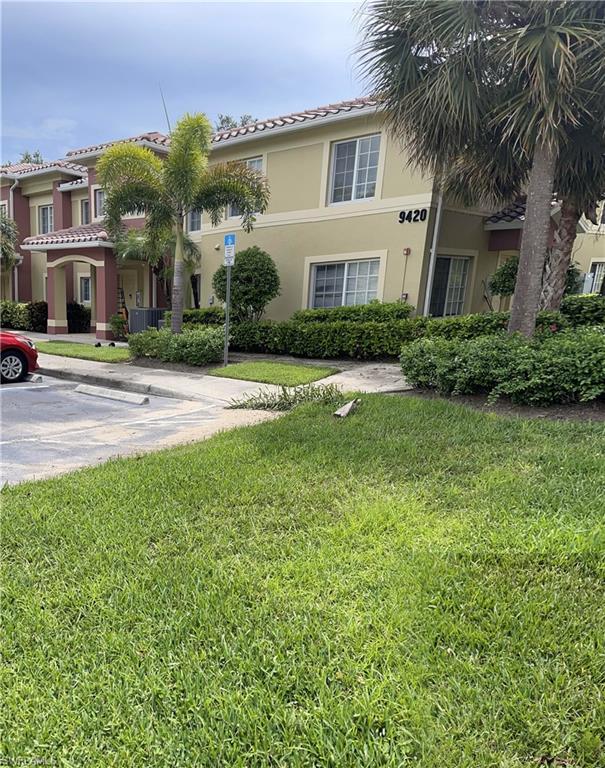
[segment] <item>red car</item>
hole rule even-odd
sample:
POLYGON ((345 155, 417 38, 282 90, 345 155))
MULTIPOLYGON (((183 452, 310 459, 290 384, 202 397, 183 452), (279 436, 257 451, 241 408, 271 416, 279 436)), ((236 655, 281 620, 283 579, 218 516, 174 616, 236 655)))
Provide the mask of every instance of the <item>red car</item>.
POLYGON ((17 333, 13 333, 5 331, 0 331, 0 379, 2 383, 13 383, 21 381, 29 374, 34 372, 38 367, 37 361, 38 353, 34 344, 30 339, 17 333))

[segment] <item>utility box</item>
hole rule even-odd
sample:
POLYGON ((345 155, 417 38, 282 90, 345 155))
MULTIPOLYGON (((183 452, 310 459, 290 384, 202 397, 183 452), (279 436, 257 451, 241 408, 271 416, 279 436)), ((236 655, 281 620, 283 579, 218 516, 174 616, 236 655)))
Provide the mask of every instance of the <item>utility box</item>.
POLYGON ((134 333, 141 332, 150 327, 159 328, 166 309, 154 308, 130 308, 128 318, 129 332, 134 333))

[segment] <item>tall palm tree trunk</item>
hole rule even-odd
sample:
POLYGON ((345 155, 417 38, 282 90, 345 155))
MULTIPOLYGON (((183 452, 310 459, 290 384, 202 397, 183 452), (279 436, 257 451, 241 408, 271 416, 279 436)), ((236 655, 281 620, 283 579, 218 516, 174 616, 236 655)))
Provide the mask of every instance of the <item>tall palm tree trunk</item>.
POLYGON ((178 217, 176 225, 176 242, 173 275, 171 311, 171 329, 173 333, 177 334, 181 333, 182 327, 184 296, 184 248, 183 225, 182 217, 178 217))
POLYGON ((565 290, 567 278, 567 272, 571 262, 573 248, 576 237, 578 224, 582 213, 575 204, 567 200, 563 200, 561 206, 561 214, 558 228, 555 234, 555 244, 551 250, 550 261, 550 272, 543 286, 541 302, 542 308, 550 310, 558 310, 560 306, 565 290))
POLYGON ((553 193, 556 156, 555 150, 544 146, 540 146, 535 149, 527 196, 525 220, 522 237, 517 275, 508 329, 510 333, 518 331, 529 337, 534 333, 542 286, 542 278, 550 231, 551 202, 553 193))

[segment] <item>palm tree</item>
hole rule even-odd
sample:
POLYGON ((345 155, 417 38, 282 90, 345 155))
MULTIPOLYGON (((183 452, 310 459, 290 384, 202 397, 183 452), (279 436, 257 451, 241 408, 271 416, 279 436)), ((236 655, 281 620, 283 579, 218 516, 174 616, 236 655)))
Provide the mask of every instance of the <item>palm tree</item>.
MULTIPOLYGON (((539 308, 557 310, 560 306, 567 283, 578 226, 582 215, 596 224, 597 203, 605 198, 605 135, 601 129, 595 130, 593 126, 580 125, 569 131, 563 148, 559 155, 555 175, 555 189, 560 208, 559 220, 544 268, 539 308)), ((446 194, 465 205, 505 206, 524 194, 530 171, 528 159, 508 144, 501 142, 495 131, 487 131, 480 141, 470 147, 443 173, 442 186, 446 194)))
MULTIPOLYGON (((605 85, 605 3, 600 0, 552 0, 548 3, 532 0, 505 3, 476 0, 465 2, 435 2, 431 0, 376 0, 370 4, 361 64, 372 84, 375 97, 381 101, 388 126, 409 150, 411 163, 435 175, 439 182, 448 168, 472 146, 483 141, 487 130, 499 134, 499 144, 507 144, 528 161, 527 203, 516 288, 508 330, 531 335, 535 328, 550 230, 550 213, 558 159, 569 128, 578 125, 580 115, 585 125, 592 125, 605 85)), ((495 155, 500 149, 499 145, 492 146, 495 155)))
POLYGON ((131 144, 117 144, 109 148, 100 159, 97 168, 98 178, 106 191, 105 222, 111 236, 119 240, 123 237, 122 216, 141 212, 145 213, 145 241, 153 259, 161 252, 167 241, 168 232, 174 236, 171 326, 173 333, 180 333, 182 325, 185 260, 184 218, 190 211, 206 211, 214 227, 219 224, 228 205, 236 205, 241 212, 242 227, 248 232, 253 228, 255 214, 266 210, 269 194, 266 179, 258 172, 241 163, 231 162, 208 166, 212 128, 205 114, 184 115, 172 132, 170 147, 166 157, 163 161, 149 149, 131 144))
POLYGON ((17 249, 18 233, 18 229, 15 221, 7 216, 4 210, 0 210, 0 263, 2 270, 9 272, 17 265, 18 259, 17 249))
MULTIPOLYGON (((171 289, 173 277, 173 258, 177 241, 175 235, 169 228, 163 235, 155 236, 151 242, 144 229, 132 229, 120 232, 119 238, 115 241, 114 250, 117 262, 121 264, 131 261, 147 262, 161 285, 164 294, 170 305, 171 299, 171 289)), ((183 256, 184 272, 190 276, 194 274, 195 270, 199 265, 201 257, 200 251, 188 235, 183 233, 183 256)))

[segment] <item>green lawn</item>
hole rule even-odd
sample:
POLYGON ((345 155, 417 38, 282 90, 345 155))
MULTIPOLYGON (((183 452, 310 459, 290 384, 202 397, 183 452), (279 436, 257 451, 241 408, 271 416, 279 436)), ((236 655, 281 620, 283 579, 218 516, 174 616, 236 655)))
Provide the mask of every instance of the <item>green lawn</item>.
POLYGON ((543 765, 601 767, 605 760, 605 533, 603 510, 605 428, 601 425, 515 420, 477 413, 443 401, 367 395, 356 414, 338 421, 327 406, 307 405, 276 421, 219 435, 210 440, 3 491, 3 669, 0 712, 1 754, 10 760, 43 759, 62 766, 292 768, 323 767, 520 768, 543 765))
POLYGON ((122 362, 130 360, 130 354, 128 348, 122 347, 111 347, 105 346, 99 347, 89 344, 73 342, 57 341, 49 341, 47 342, 36 342, 36 346, 39 352, 43 353, 103 362, 122 362))
POLYGON ((310 383, 326 377, 338 372, 339 368, 310 365, 306 365, 261 361, 252 361, 241 363, 232 364, 222 367, 213 369, 210 374, 216 376, 287 386, 296 386, 310 383))

